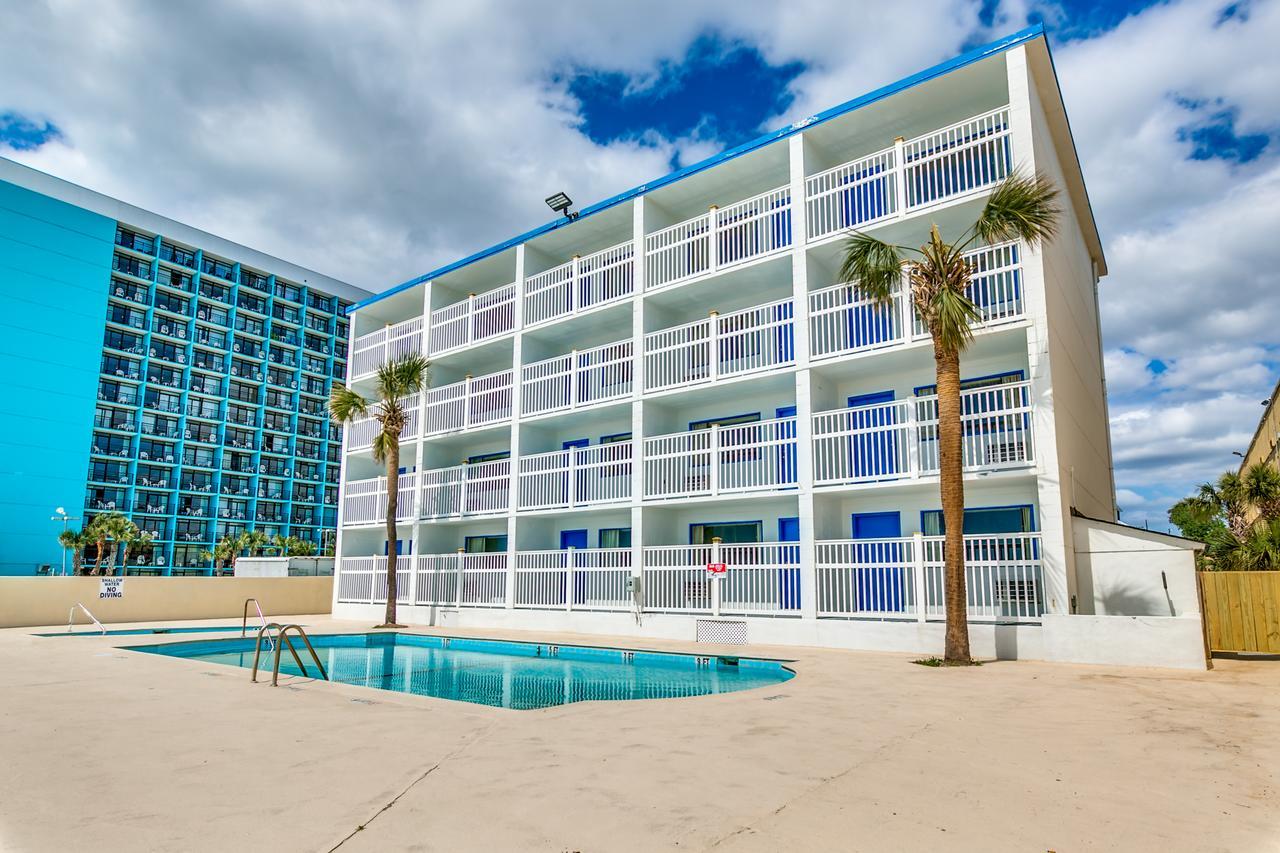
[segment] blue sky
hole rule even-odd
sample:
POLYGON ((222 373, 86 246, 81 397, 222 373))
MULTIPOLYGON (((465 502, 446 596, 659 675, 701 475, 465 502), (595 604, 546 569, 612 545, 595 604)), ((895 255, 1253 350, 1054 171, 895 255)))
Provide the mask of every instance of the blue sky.
POLYGON ((1044 3, 1033 0, 905 0, 891 5, 808 0, 782 4, 760 0, 660 0, 556 5, 429 2, 412 7, 351 10, 298 0, 200 5, 145 2, 110 5, 72 1, 32 7, 0 31, 0 154, 378 291, 544 222, 543 197, 564 188, 582 207, 1036 22, 1045 22, 1111 272, 1100 286, 1118 496, 1126 521, 1163 527, 1166 507, 1197 483, 1230 466, 1249 439, 1280 370, 1280 107, 1280 0, 1171 0, 1161 3, 1044 3), (190 51, 173 32, 197 32, 218 51, 190 51), (104 27, 130 34, 129 51, 101 36, 104 27), (76 63, 49 64, 48 56, 76 56, 76 63))

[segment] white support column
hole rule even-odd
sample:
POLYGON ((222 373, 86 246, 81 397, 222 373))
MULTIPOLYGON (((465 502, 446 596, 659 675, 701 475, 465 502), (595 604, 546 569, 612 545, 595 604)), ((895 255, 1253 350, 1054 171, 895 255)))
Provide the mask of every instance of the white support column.
POLYGON ((813 486, 813 406, 811 397, 808 274, 806 247, 807 225, 807 207, 805 195, 805 140, 802 132, 789 139, 791 207, 793 244, 791 252, 792 258, 794 346, 797 369, 795 376, 797 494, 799 525, 799 552, 801 588, 800 605, 802 618, 815 619, 817 611, 816 531, 813 486))
POLYGON ((632 337, 634 350, 633 385, 631 416, 633 449, 632 454, 631 548, 632 576, 638 579, 643 575, 644 517, 642 502, 645 491, 644 415, 643 406, 645 382, 644 321, 644 293, 647 279, 645 249, 645 210, 646 198, 642 195, 633 200, 633 278, 635 293, 632 299, 632 337))
POLYGON ((515 248, 515 265, 516 297, 513 307, 513 320, 515 332, 513 339, 512 412, 509 436, 510 459, 509 494, 507 513, 507 566, 505 596, 505 607, 513 610, 516 584, 516 558, 518 531, 520 428, 522 407, 523 319, 526 260, 526 247, 522 244, 515 248))
MULTIPOLYGON (((1033 409, 1032 420, 1036 454, 1038 519, 1042 541, 1042 554, 1046 613, 1067 615, 1076 586, 1070 530, 1070 498, 1063 493, 1063 478, 1059 463, 1053 398, 1044 261, 1041 249, 1024 247, 1022 259, 1027 316, 1031 323, 1027 330, 1029 381, 1033 409)), ((1033 139, 1033 84, 1024 45, 1005 53, 1009 93, 1010 142, 1016 170, 1030 175, 1036 172, 1033 139)))

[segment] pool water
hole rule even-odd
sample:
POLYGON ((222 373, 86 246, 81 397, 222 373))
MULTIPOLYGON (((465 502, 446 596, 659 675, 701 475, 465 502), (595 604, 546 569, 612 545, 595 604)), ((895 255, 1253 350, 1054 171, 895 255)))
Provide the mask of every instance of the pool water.
MULTIPOLYGON (((205 633, 217 632, 221 633, 234 632, 238 633, 242 630, 240 626, 229 625, 227 626, 211 626, 163 628, 144 628, 107 630, 104 636, 205 633)), ((41 637, 104 637, 103 632, 91 627, 87 629, 82 625, 77 625, 75 630, 71 632, 66 631, 42 633, 34 635, 41 637)), ((255 635, 259 626, 249 625, 249 632, 255 635)))
MULTIPOLYGON (((520 710, 551 707, 580 701, 646 699, 695 696, 732 692, 779 684, 794 676, 780 661, 664 653, 388 633, 311 636, 311 640, 331 680, 349 684, 520 710)), ((253 665, 254 643, 252 639, 198 641, 131 647, 136 651, 249 668, 253 665)), ((286 650, 281 659, 281 673, 302 674, 286 650)), ((310 675, 316 675, 303 643, 294 638, 294 644, 310 675)), ((273 656, 264 649, 260 669, 269 675, 273 656)))

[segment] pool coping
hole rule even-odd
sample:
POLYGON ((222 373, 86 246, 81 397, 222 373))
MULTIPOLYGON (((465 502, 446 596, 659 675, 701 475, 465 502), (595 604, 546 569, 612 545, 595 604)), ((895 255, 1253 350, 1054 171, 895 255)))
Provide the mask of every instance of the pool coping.
MULTIPOLYGON (((776 684, 719 693, 671 697, 645 697, 624 700, 606 699, 589 699, 536 708, 511 708, 442 697, 412 693, 282 672, 279 686, 294 689, 310 684, 323 684, 333 689, 358 691, 352 700, 375 704, 380 700, 359 698, 367 691, 388 698, 406 701, 423 700, 497 711, 520 713, 565 711, 576 706, 612 705, 629 702, 709 700, 783 686, 800 677, 796 659, 753 655, 731 654, 707 650, 689 651, 655 648, 635 648, 576 642, 553 642, 411 630, 422 626, 410 626, 394 629, 375 629, 350 626, 352 630, 335 630, 327 628, 315 637, 360 635, 365 636, 402 635, 455 640, 612 651, 661 656, 747 660, 775 664, 790 676, 776 684)), ((220 670, 230 668, 248 672, 250 668, 149 651, 148 647, 188 645, 205 642, 226 642, 227 638, 206 638, 174 641, 166 639, 174 635, 155 634, 151 635, 114 635, 114 638, 155 639, 160 641, 111 646, 117 650, 144 654, 163 659, 215 666, 220 670)), ((231 638, 248 642, 249 636, 231 638)), ((259 674, 265 673, 269 667, 262 667, 259 674)))

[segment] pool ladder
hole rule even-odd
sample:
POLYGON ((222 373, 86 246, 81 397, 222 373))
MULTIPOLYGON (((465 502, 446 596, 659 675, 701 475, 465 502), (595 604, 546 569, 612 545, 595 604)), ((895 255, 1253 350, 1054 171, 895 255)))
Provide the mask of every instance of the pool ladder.
MULTIPOLYGON (((245 638, 247 631, 248 608, 250 603, 254 605, 261 623, 264 627, 268 624, 261 608, 259 601, 255 598, 247 598, 244 602, 242 616, 242 630, 241 637, 245 638)), ((268 650, 272 649, 271 641, 268 637, 268 650)))
POLYGON ((98 627, 103 635, 107 635, 107 629, 102 624, 88 609, 83 603, 78 602, 69 609, 69 617, 67 630, 68 634, 72 632, 74 619, 77 607, 98 627))
POLYGON ((275 628, 276 632, 273 665, 272 686, 278 686, 281 650, 286 645, 304 677, 310 677, 288 634, 292 630, 301 638, 320 673, 321 679, 328 680, 328 676, 305 631, 297 624, 280 625, 280 623, 273 622, 264 625, 258 630, 251 678, 251 682, 256 683, 264 635, 269 638, 270 629, 275 628))

